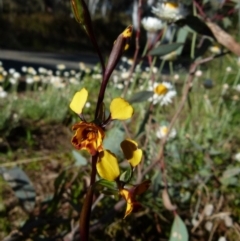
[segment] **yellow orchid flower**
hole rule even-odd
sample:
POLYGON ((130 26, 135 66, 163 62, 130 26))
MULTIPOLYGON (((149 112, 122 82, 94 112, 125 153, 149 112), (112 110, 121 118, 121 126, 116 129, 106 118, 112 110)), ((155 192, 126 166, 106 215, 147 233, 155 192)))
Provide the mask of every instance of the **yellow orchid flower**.
MULTIPOLYGON (((99 153, 99 159, 97 165, 97 170, 99 175, 104 179, 111 181, 115 181, 120 176, 120 172, 117 159, 115 155, 111 152, 108 150, 103 150, 105 151, 99 153)), ((142 157, 142 150, 137 148, 137 143, 134 141, 130 139, 126 139, 121 143, 121 147, 123 151, 125 157, 129 162, 132 167, 133 167, 137 166, 140 162, 142 157)))
POLYGON ((132 212, 136 212, 141 208, 141 204, 140 203, 136 201, 136 196, 141 194, 145 192, 149 187, 151 182, 150 180, 146 180, 140 184, 129 189, 124 188, 120 189, 120 194, 125 200, 127 204, 124 217, 125 218, 132 212))
MULTIPOLYGON (((104 129, 105 125, 109 123, 109 121, 116 119, 121 120, 125 120, 131 117, 133 113, 133 109, 131 105, 126 101, 122 98, 114 98, 110 105, 110 117, 105 120, 100 120, 101 124, 99 121, 87 122, 84 120, 74 125, 73 125, 72 129, 76 131, 72 139, 72 143, 76 149, 80 150, 83 149, 87 150, 91 155, 95 155, 99 152, 103 151, 103 145, 102 145, 105 134, 104 129)), ((70 104, 70 108, 77 114, 81 117, 82 116, 82 112, 88 97, 88 92, 84 87, 80 91, 76 92, 70 104)))

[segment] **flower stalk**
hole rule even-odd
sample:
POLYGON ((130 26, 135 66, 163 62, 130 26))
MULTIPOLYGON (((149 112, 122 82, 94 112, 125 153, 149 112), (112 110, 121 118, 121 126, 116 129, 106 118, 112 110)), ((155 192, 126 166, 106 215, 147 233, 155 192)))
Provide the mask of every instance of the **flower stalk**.
POLYGON ((89 187, 83 204, 80 216, 80 230, 81 240, 87 241, 89 238, 89 225, 90 221, 91 211, 92 204, 94 191, 93 188, 93 184, 95 183, 96 175, 96 165, 98 158, 98 154, 92 156, 92 169, 91 176, 90 187, 89 187))

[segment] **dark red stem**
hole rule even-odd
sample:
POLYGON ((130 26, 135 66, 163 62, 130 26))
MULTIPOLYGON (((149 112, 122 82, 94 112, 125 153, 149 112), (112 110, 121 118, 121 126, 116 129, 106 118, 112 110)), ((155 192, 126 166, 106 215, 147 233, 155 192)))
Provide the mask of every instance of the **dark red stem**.
POLYGON ((82 208, 80 218, 80 233, 81 241, 88 241, 89 239, 89 226, 91 213, 91 209, 93 200, 93 185, 95 182, 97 169, 96 171, 96 165, 98 158, 98 154, 94 155, 96 156, 92 156, 92 170, 91 177, 90 186, 87 192, 82 208))

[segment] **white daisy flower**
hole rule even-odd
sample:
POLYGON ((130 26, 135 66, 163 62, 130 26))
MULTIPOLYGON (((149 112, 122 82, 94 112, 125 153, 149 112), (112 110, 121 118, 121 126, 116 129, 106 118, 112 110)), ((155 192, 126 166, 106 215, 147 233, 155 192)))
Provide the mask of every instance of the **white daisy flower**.
POLYGON ((156 32, 162 29, 163 28, 163 24, 161 20, 157 18, 149 16, 150 17, 144 17, 141 22, 145 30, 149 32, 156 32))
POLYGON ((174 80, 179 80, 180 76, 177 74, 176 74, 173 76, 174 80))
POLYGON ((67 67, 63 64, 59 64, 55 67, 59 70, 63 70, 67 67))
POLYGON ((40 82, 41 80, 40 76, 39 75, 35 75, 34 77, 33 75, 33 81, 36 82, 40 82))
POLYGON ((58 70, 56 70, 55 74, 58 76, 62 75, 60 74, 62 73, 58 70))
POLYGON ((226 72, 231 72, 232 70, 233 69, 229 66, 227 67, 226 68, 226 72))
POLYGON ((123 87, 125 86, 121 83, 120 83, 116 85, 116 88, 121 89, 125 88, 123 87))
POLYGON ((207 204, 204 209, 204 213, 207 217, 208 216, 212 215, 214 208, 215 207, 211 204, 207 204))
POLYGON ((202 72, 201 70, 197 70, 195 73, 196 78, 197 77, 201 77, 203 73, 202 72))
POLYGON ((100 74, 92 74, 92 78, 95 79, 102 79, 102 75, 100 74))
POLYGON ((82 62, 79 62, 79 69, 83 71, 86 69, 86 65, 82 62))
POLYGON ((209 47, 209 51, 213 53, 214 54, 219 54, 223 51, 222 50, 219 45, 213 45, 209 47))
POLYGON ((69 79, 69 82, 72 84, 78 84, 78 82, 76 78, 72 77, 69 79))
POLYGON ((5 79, 3 75, 1 73, 0 76, 0 84, 2 81, 3 83, 5 79))
POLYGON ((87 67, 85 70, 86 74, 90 74, 91 73, 91 69, 87 67))
POLYGON ((210 232, 211 231, 213 227, 213 223, 211 221, 207 221, 205 224, 205 229, 210 232))
POLYGON ((10 68, 9 71, 10 74, 14 74, 16 70, 14 68, 10 68))
POLYGON ((20 77, 20 73, 18 72, 14 72, 13 74, 13 78, 18 79, 20 77))
POLYGON ((2 86, 0 86, 0 98, 4 98, 7 97, 7 92, 5 91, 4 90, 2 86))
POLYGON ((217 240, 220 241, 227 241, 227 239, 223 236, 222 236, 217 240))
POLYGON ((17 83, 17 79, 16 79, 12 77, 11 78, 10 76, 9 81, 12 85, 15 85, 17 83))
POLYGON ((223 86, 222 86, 224 90, 228 90, 229 89, 229 85, 227 84, 223 84, 223 86))
POLYGON ((27 77, 26 80, 27 85, 28 84, 32 84, 34 81, 35 80, 31 77, 27 77))
POLYGON ((240 84, 238 84, 233 88, 238 92, 240 92, 240 84))
POLYGON ((63 73, 64 77, 69 77, 70 75, 71 74, 67 71, 66 71, 63 73))
POLYGON ((70 70, 70 74, 73 75, 77 74, 76 73, 76 71, 74 70, 70 70))
POLYGON ((51 70, 47 70, 47 75, 52 76, 53 75, 53 71, 51 70))
POLYGON ((27 70, 28 73, 34 75, 36 75, 37 74, 36 70, 32 67, 28 67, 27 70))
POLYGON ((148 100, 153 102, 154 105, 158 103, 160 103, 161 106, 166 105, 167 105, 172 102, 173 97, 175 97, 177 93, 176 92, 176 91, 171 83, 164 81, 161 83, 154 83, 154 85, 149 87, 148 91, 149 90, 154 92, 153 96, 148 100))
POLYGON ((122 62, 127 62, 128 60, 129 59, 125 56, 121 57, 121 59, 122 62))
MULTIPOLYGON (((168 134, 169 130, 167 125, 162 125, 157 129, 156 134, 157 138, 161 139, 165 137, 168 134)), ((172 128, 168 136, 168 140, 175 138, 177 133, 176 130, 177 129, 172 128)))
POLYGON ((224 217, 224 222, 226 227, 232 227, 233 226, 233 222, 232 218, 228 215, 224 217))
POLYGON ((159 2, 158 4, 157 2, 157 7, 152 7, 152 12, 158 17, 163 20, 170 21, 170 22, 179 20, 180 19, 185 17, 187 13, 186 9, 184 7, 181 3, 171 2, 159 2))
POLYGON ((113 83, 117 83, 119 79, 120 78, 116 75, 113 75, 113 83))
POLYGON ((85 106, 86 108, 90 108, 91 104, 90 102, 86 102, 85 106))
MULTIPOLYGON (((134 59, 128 59, 127 62, 130 66, 132 65, 134 61, 132 60, 134 59)), ((138 64, 136 67, 137 69, 138 64)))
POLYGON ((38 71, 40 74, 45 74, 47 71, 47 69, 42 67, 40 67, 39 66, 38 71))
POLYGON ((121 78, 124 79, 125 79, 129 78, 130 72, 122 72, 121 74, 121 78))
POLYGON ((22 72, 27 72, 27 67, 26 66, 22 66, 22 69, 21 67, 22 72))
POLYGON ((239 162, 240 162, 240 152, 239 152, 234 155, 234 159, 239 162))

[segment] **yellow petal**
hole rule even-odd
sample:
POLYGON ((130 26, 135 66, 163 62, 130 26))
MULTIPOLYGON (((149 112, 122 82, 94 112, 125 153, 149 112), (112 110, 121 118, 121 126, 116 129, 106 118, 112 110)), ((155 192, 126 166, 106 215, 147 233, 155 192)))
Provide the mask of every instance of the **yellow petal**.
POLYGON ((132 167, 133 167, 137 166, 140 162, 142 158, 142 150, 137 148, 139 147, 138 146, 136 142, 130 139, 126 139, 121 143, 121 147, 125 157, 128 161, 132 167))
POLYGON ((125 189, 121 189, 123 190, 120 190, 120 193, 124 199, 125 199, 127 204, 124 217, 125 218, 132 212, 133 208, 133 203, 131 193, 130 194, 129 190, 125 189))
POLYGON ((82 110, 87 100, 88 95, 88 91, 84 88, 80 90, 81 91, 76 92, 70 104, 70 106, 71 110, 75 112, 75 113, 79 115, 80 114, 82 113, 82 110))
POLYGON ((114 98, 110 105, 111 118, 114 119, 125 120, 129 118, 133 115, 133 109, 131 105, 126 101, 122 98, 114 98))
POLYGON ((105 150, 99 153, 99 158, 97 164, 97 169, 98 173, 102 178, 107 180, 112 181, 116 180, 119 176, 120 174, 120 170, 119 168, 117 159, 115 155, 109 151, 107 150, 105 150))

